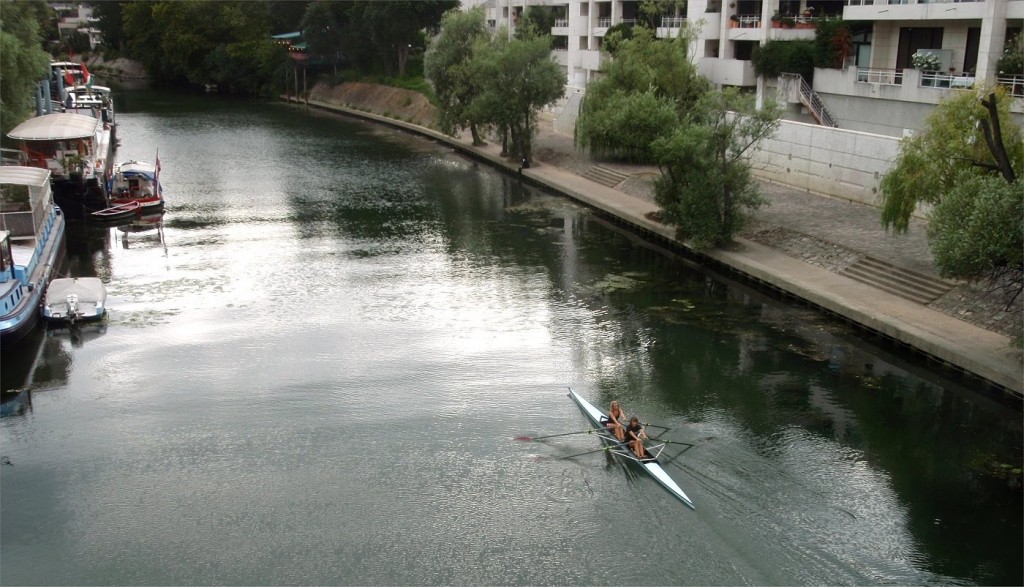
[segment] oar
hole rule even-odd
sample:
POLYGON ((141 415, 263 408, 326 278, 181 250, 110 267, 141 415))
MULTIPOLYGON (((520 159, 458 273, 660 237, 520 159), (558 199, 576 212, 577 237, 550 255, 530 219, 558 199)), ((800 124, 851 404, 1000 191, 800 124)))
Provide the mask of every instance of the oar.
POLYGON ((568 459, 603 451, 608 451, 615 447, 610 446, 606 446, 601 448, 593 450, 575 454, 566 456, 560 458, 564 459, 568 459))
POLYGON ((688 443, 684 442, 674 441, 663 439, 650 439, 652 443, 657 444, 661 443, 668 444, 685 445, 691 447, 696 446, 692 443, 688 443))
POLYGON ((533 437, 529 436, 519 436, 514 438, 514 440, 521 441, 535 441, 550 438, 581 434, 590 434, 596 432, 596 429, 591 428, 586 430, 556 434, 533 437))

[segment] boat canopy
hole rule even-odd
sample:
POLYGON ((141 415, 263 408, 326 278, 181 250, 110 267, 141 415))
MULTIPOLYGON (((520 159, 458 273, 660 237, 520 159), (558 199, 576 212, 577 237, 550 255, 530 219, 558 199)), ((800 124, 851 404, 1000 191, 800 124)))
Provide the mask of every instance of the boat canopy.
POLYGON ((0 166, 0 184, 9 184, 41 187, 45 185, 51 173, 49 170, 34 167, 20 166, 0 166))
POLYGON ((151 164, 144 162, 131 161, 120 164, 117 169, 116 174, 126 179, 133 178, 144 178, 148 180, 155 180, 156 174, 155 167, 151 164))
POLYGON ((8 135, 11 139, 20 140, 63 140, 89 138, 95 136, 99 122, 98 119, 83 115, 66 113, 56 113, 34 117, 22 123, 13 129, 8 135))

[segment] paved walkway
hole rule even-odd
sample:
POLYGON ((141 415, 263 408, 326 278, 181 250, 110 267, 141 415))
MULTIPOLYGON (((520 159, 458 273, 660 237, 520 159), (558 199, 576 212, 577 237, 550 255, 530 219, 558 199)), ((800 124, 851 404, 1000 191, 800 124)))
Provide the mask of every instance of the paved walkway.
MULTIPOLYGON (((704 252, 707 258, 765 284, 791 294, 871 330, 908 345, 943 362, 1005 388, 1017 396, 1024 396, 1024 376, 1020 352, 1012 348, 1009 338, 808 263, 775 249, 741 237, 731 249, 704 252)), ((910 236, 894 237, 882 229, 875 209, 859 204, 827 199, 777 185, 767 185, 765 191, 773 205, 758 213, 758 219, 843 245, 897 265, 926 274, 937 275, 921 222, 911 227, 910 236)), ((618 218, 655 238, 675 242, 674 229, 650 220, 646 215, 659 209, 650 199, 610 188, 559 167, 540 163, 522 172, 525 179, 554 190, 618 218)), ((498 144, 479 147, 425 128, 333 105, 310 102, 310 105, 377 120, 448 143, 460 151, 515 173, 518 166, 500 157, 498 144)))

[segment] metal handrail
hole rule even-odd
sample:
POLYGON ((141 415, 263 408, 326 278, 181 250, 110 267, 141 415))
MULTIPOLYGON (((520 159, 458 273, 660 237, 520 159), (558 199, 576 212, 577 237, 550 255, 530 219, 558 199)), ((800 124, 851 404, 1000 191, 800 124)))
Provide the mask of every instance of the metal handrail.
POLYGON ((995 82, 999 85, 1007 88, 1011 96, 1021 98, 1019 97, 1024 97, 1024 76, 1018 76, 1002 77, 997 77, 995 82))
POLYGON ((857 68, 857 82, 884 85, 902 85, 903 74, 902 70, 890 69, 864 68, 857 68))
POLYGON ((793 73, 784 73, 779 77, 795 82, 799 81, 799 95, 802 103, 809 108, 816 120, 823 125, 833 127, 838 127, 836 121, 818 95, 804 79, 801 74, 793 73))
POLYGON ((661 20, 661 26, 665 28, 681 28, 687 20, 686 17, 680 16, 663 16, 661 20))

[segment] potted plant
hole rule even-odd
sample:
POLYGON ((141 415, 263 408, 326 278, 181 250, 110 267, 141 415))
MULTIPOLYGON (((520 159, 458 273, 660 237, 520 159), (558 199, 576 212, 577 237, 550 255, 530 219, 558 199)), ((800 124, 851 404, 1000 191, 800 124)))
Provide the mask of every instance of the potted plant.
POLYGON ((772 28, 781 28, 782 24, 781 25, 782 18, 781 14, 777 11, 772 15, 771 20, 772 24, 772 28))
POLYGON ((82 157, 76 153, 70 153, 64 155, 62 162, 65 175, 66 175, 73 179, 80 178, 83 173, 84 161, 82 157))
POLYGON ((730 16, 730 23, 729 28, 738 28, 739 26, 739 19, 738 15, 734 14, 730 16))
POLYGON ((921 77, 921 85, 930 87, 936 85, 937 80, 934 72, 938 71, 940 67, 940 61, 938 55, 925 51, 919 51, 912 56, 912 63, 914 67, 922 72, 921 77))
POLYGON ((796 22, 794 18, 786 16, 781 19, 782 28, 794 28, 796 22))

